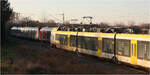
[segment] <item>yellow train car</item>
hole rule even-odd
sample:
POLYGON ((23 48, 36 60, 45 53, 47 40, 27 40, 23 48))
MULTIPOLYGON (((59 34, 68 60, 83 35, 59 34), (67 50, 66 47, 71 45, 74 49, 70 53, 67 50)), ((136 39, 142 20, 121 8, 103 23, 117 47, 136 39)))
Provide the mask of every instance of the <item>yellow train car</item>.
POLYGON ((57 29, 53 29, 55 30, 52 30, 51 41, 52 44, 56 45, 56 47, 65 49, 71 51, 76 51, 76 50, 81 53, 97 56, 99 57, 112 59, 115 55, 117 57, 119 61, 127 63, 134 65, 136 65, 141 66, 146 68, 150 68, 150 35, 132 34, 123 34, 107 33, 89 32, 85 32, 67 31, 57 31, 57 29))

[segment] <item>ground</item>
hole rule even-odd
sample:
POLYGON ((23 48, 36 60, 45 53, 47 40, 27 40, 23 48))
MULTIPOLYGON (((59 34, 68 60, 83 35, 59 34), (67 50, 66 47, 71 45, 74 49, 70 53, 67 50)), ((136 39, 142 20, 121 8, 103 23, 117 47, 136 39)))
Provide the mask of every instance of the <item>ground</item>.
POLYGON ((90 74, 148 74, 148 72, 130 67, 123 65, 114 64, 107 61, 102 60, 99 58, 93 57, 88 55, 80 54, 79 55, 74 52, 67 51, 62 49, 55 48, 51 48, 46 45, 41 44, 41 42, 37 41, 23 39, 11 37, 9 38, 10 40, 8 44, 7 42, 7 46, 4 50, 4 47, 2 51, 1 67, 2 71, 1 69, 2 74, 44 74, 42 73, 49 74, 90 74))

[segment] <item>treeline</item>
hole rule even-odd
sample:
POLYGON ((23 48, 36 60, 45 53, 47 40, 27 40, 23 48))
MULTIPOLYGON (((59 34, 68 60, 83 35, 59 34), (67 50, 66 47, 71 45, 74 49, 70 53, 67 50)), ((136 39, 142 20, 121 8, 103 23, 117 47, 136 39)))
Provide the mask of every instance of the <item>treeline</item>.
POLYGON ((1 28, 1 37, 0 35, 1 39, 1 43, 3 47, 4 46, 6 45, 7 37, 7 28, 8 30, 7 25, 6 23, 8 22, 9 19, 10 21, 10 17, 13 11, 13 10, 14 9, 10 8, 10 2, 9 4, 8 0, 1 0, 1 26, 0 24, 1 28))
POLYGON ((49 27, 53 26, 51 27, 56 26, 56 22, 54 20, 50 20, 43 22, 36 20, 34 20, 29 17, 20 16, 19 13, 15 12, 14 11, 10 17, 10 19, 7 24, 11 26, 30 26, 28 27, 37 26, 41 27, 44 26, 51 26, 49 27))

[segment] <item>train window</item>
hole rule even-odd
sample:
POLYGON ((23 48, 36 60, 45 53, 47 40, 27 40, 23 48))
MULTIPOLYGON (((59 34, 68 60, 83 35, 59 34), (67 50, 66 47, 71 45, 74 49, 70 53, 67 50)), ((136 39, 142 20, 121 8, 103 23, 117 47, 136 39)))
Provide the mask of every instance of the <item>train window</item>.
POLYGON ((60 43, 62 45, 67 45, 68 43, 67 39, 67 35, 63 35, 57 34, 56 37, 57 41, 58 39, 60 43))
POLYGON ((67 35, 63 35, 61 38, 62 43, 63 45, 67 45, 68 43, 67 38, 68 40, 67 35))
POLYGON ((97 49, 97 40, 98 42, 97 38, 92 37, 88 38, 91 40, 89 40, 89 44, 90 50, 92 50, 97 51, 98 47, 97 49))
POLYGON ((148 60, 150 60, 150 42, 146 44, 148 45, 146 46, 147 50, 146 52, 147 54, 146 55, 148 60))
POLYGON ((59 40, 59 36, 60 35, 56 34, 56 40, 59 40))
POLYGON ((103 41, 103 51, 102 49, 103 52, 112 53, 114 52, 114 44, 113 39, 104 38, 103 41))
POLYGON ((130 41, 128 40, 117 40, 116 44, 117 42, 117 50, 119 55, 130 56, 130 41))
POLYGON ((76 47, 76 40, 77 40, 75 35, 71 35, 70 38, 70 46, 72 47, 76 47))
POLYGON ((130 56, 130 41, 129 40, 125 40, 124 43, 124 54, 122 55, 129 56, 130 56))
POLYGON ((87 37, 79 36, 78 39, 78 47, 81 48, 85 49, 90 50, 96 51, 97 49, 97 38, 93 37, 87 37))
POLYGON ((82 43, 83 38, 80 36, 78 36, 78 47, 81 48, 82 48, 82 45, 83 41, 82 43))
POLYGON ((81 36, 78 36, 78 46, 79 48, 88 49, 88 38, 86 41, 85 37, 81 36))
POLYGON ((137 55, 138 53, 137 57, 141 59, 143 59, 147 56, 145 56, 146 52, 147 49, 145 48, 147 47, 146 42, 140 41, 138 41, 138 50, 137 55))

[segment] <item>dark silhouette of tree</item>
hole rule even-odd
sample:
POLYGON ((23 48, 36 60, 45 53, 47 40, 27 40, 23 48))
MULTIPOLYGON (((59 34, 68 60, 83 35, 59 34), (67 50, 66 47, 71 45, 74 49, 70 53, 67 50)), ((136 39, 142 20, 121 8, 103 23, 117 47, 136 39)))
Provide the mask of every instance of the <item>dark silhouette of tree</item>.
POLYGON ((8 0, 1 0, 1 34, 2 40, 1 38, 2 42, 1 40, 2 44, 3 45, 4 45, 6 40, 5 38, 7 37, 5 35, 7 30, 6 29, 6 24, 9 19, 11 15, 13 10, 10 8, 10 2, 9 4, 8 0))
POLYGON ((105 28, 109 27, 109 24, 104 22, 102 22, 98 25, 100 26, 98 27, 105 28))

